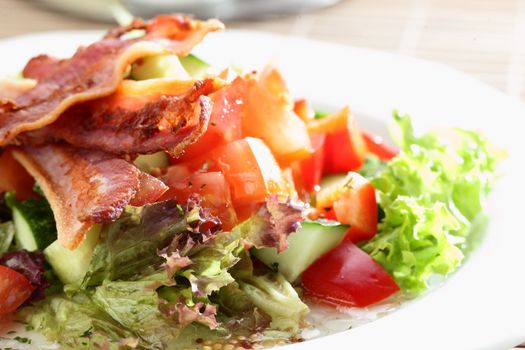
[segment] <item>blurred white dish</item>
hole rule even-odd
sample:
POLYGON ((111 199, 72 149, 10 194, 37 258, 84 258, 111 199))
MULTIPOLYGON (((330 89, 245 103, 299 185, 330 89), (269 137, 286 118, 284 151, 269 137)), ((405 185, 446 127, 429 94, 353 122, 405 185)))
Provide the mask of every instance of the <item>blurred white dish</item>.
POLYGON ((48 7, 69 13, 76 16, 98 21, 113 22, 122 15, 127 16, 131 15, 127 11, 138 17, 149 18, 162 13, 190 13, 202 18, 218 18, 225 21, 236 20, 259 19, 278 16, 289 15, 333 5, 341 0, 100 0, 80 1, 58 0, 38 0, 38 2, 48 7))
MULTIPOLYGON (((351 104, 362 126, 384 135, 393 108, 412 114, 418 129, 422 130, 436 126, 459 126, 482 130, 496 143, 508 149, 511 154, 505 169, 506 173, 489 198, 488 212, 490 220, 484 240, 461 269, 441 287, 382 319, 348 331, 289 346, 290 349, 427 349, 507 349, 525 339, 523 320, 525 313, 525 281, 523 277, 525 237, 525 226, 522 222, 525 194, 523 188, 525 139, 521 125, 525 124, 525 105, 465 75, 440 65, 402 56, 302 39, 259 33, 234 30, 211 35, 194 51, 204 59, 219 66, 234 64, 250 68, 260 68, 270 60, 281 68, 295 97, 309 97, 316 104, 332 108, 346 104, 351 104)), ((48 53, 60 56, 70 55, 79 44, 85 44, 97 39, 98 32, 55 32, 31 35, 0 41, 0 52, 4 53, 0 67, 0 76, 11 74, 20 70, 30 56, 42 53, 48 53)))

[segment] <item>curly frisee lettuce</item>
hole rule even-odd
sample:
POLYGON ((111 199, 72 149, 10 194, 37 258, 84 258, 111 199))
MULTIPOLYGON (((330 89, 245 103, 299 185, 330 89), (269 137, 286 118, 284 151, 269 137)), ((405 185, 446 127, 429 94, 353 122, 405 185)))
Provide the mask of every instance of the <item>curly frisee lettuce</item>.
POLYGON ((429 277, 434 274, 447 275, 456 269, 463 259, 464 255, 462 251, 474 219, 482 210, 484 200, 497 178, 496 168, 504 154, 493 146, 478 133, 459 129, 451 129, 432 131, 420 136, 415 135, 410 117, 393 113, 396 127, 395 140, 401 149, 400 154, 382 167, 372 177, 372 183, 379 193, 379 203, 384 211, 385 216, 378 226, 379 232, 373 239, 365 243, 362 248, 384 267, 404 290, 412 294, 417 294, 426 289, 429 277))

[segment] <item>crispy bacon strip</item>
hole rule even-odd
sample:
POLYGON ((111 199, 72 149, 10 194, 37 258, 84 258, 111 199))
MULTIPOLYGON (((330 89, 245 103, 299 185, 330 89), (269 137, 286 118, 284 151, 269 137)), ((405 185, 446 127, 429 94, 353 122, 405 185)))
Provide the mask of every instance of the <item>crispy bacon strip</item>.
POLYGON ((160 180, 148 174, 143 172, 139 172, 138 181, 139 179, 139 186, 138 190, 135 195, 131 200, 129 204, 138 207, 154 202, 160 198, 169 188, 160 180))
POLYGON ((214 19, 204 22, 193 20, 188 17, 175 15, 158 17, 149 22, 136 21, 135 26, 110 32, 104 39, 88 46, 79 48, 72 58, 58 61, 42 56, 35 58, 26 71, 35 78, 39 78, 38 84, 32 89, 16 98, 13 103, 0 103, 0 146, 6 145, 22 132, 38 129, 52 123, 65 111, 73 105, 109 95, 115 91, 122 80, 124 72, 131 63, 142 57, 170 53, 186 55, 208 32, 223 29, 222 23, 214 19), (145 30, 142 38, 126 39, 124 34, 136 28, 145 30), (48 74, 38 69, 38 60, 53 73, 48 74))
POLYGON ((115 158, 113 155, 102 152, 76 149, 65 145, 49 145, 40 147, 33 147, 29 146, 12 149, 13 155, 35 179, 42 189, 52 208, 57 223, 58 240, 66 247, 73 249, 77 247, 83 239, 86 232, 93 224, 110 222, 115 220, 121 215, 123 208, 127 205, 136 197, 134 204, 142 204, 156 200, 167 188, 161 181, 141 172, 136 167, 122 159, 115 158))
POLYGON ((116 154, 146 154, 164 150, 175 156, 179 155, 187 145, 197 140, 206 130, 211 112, 211 101, 205 96, 223 87, 224 81, 217 79, 207 79, 200 81, 182 81, 171 79, 151 79, 143 81, 135 81, 125 80, 113 95, 74 106, 67 111, 54 123, 44 128, 20 135, 16 140, 21 144, 41 144, 61 140, 77 147, 102 150, 116 154))
POLYGON ((10 79, 9 78, 0 80, 0 112, 16 106, 14 99, 17 97, 33 88, 36 84, 36 81, 32 79, 10 79))
POLYGON ((28 62, 24 68, 22 73, 24 78, 28 78, 38 80, 42 80, 51 76, 68 64, 69 60, 57 58, 44 54, 32 58, 28 62))

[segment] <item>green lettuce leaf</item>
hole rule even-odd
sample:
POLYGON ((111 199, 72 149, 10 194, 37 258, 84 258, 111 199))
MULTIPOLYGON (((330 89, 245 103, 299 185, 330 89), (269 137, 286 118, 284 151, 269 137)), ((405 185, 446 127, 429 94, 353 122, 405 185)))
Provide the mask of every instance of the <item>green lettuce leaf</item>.
MULTIPOLYGON (((219 314, 215 295, 237 282, 232 272, 244 253, 246 247, 258 242, 268 242, 273 245, 279 244, 280 236, 288 234, 300 225, 300 210, 291 204, 270 201, 256 216, 256 223, 243 223, 229 232, 219 232, 219 221, 200 205, 200 201, 195 196, 182 206, 173 201, 160 202, 139 208, 129 207, 117 221, 104 227, 87 274, 81 286, 65 286, 65 293, 39 303, 29 319, 37 330, 41 330, 52 339, 75 349, 80 340, 69 338, 91 329, 85 340, 88 345, 105 338, 107 347, 120 346, 122 339, 140 348, 157 349, 169 348, 182 332, 186 343, 190 341, 186 328, 205 327, 210 331, 224 333, 226 329, 218 320, 228 322, 241 316, 233 313, 230 318, 219 314), (67 316, 77 323, 74 327, 66 324, 67 316), (54 323, 60 331, 52 330, 54 323)), ((270 318, 275 329, 297 329, 307 309, 288 282, 277 276, 253 276, 249 267, 237 285, 245 300, 249 301, 251 320, 257 319, 256 325, 268 325, 270 318), (276 311, 283 305, 287 307, 286 316, 276 311), (259 306, 265 297, 271 298, 268 306, 259 306), (258 314, 257 308, 263 310, 269 306, 271 313, 258 314)))
POLYGON ((433 274, 446 275, 455 270, 464 257, 462 251, 474 219, 482 210, 484 200, 497 178, 497 166, 504 154, 493 146, 478 133, 457 129, 438 130, 429 132, 421 136, 415 136, 410 117, 394 113, 396 125, 395 139, 401 150, 400 154, 391 161, 371 180, 379 195, 379 203, 385 215, 378 227, 378 234, 371 240, 365 243, 362 248, 391 273, 401 287, 407 292, 416 294, 426 289, 428 278, 433 274))
POLYGON ((175 201, 167 201, 139 207, 127 207, 121 218, 112 224, 105 226, 101 234, 100 244, 95 248, 90 266, 82 284, 82 288, 101 284, 104 280, 135 279, 139 276, 154 273, 161 269, 167 258, 156 253, 170 244, 176 246, 172 251, 179 250, 186 256, 195 245, 206 243, 215 236, 218 226, 218 220, 210 215, 200 207, 198 201, 191 199, 183 207, 175 201))
POLYGON ((371 179, 375 177, 380 172, 385 168, 387 163, 379 158, 373 155, 368 155, 365 159, 364 163, 358 171, 362 176, 368 179, 371 179))
POLYGON ((244 248, 239 236, 234 233, 226 232, 217 236, 212 244, 201 249, 191 256, 192 264, 185 269, 179 271, 178 275, 186 278, 191 285, 192 291, 196 296, 207 296, 225 286, 235 281, 228 271, 239 261, 238 255, 244 248))
POLYGON ((180 330, 181 326, 176 320, 168 317, 159 310, 159 306, 160 300, 156 290, 163 282, 165 276, 156 276, 160 279, 156 281, 150 276, 150 280, 130 281, 106 281, 100 286, 96 288, 92 296, 93 303, 102 310, 125 329, 131 332, 135 337, 139 337, 142 344, 147 344, 153 348, 162 348, 168 344, 170 340, 177 336, 180 330))
MULTIPOLYGON (((270 327, 275 330, 288 331, 292 333, 297 332, 305 317, 309 313, 309 308, 302 301, 293 287, 280 273, 271 271, 265 271, 261 274, 255 273, 249 257, 246 253, 243 258, 242 263, 233 270, 236 282, 249 301, 265 313, 271 318, 271 322, 270 327)), ((246 300, 237 306, 246 305, 246 300)))
POLYGON ((130 339, 136 336, 124 328, 96 306, 88 295, 84 293, 78 293, 73 297, 52 296, 34 306, 22 309, 21 315, 33 328, 52 340, 59 340, 62 347, 66 349, 93 349, 105 346, 109 349, 120 349, 119 344, 122 339, 130 339))
POLYGON ((430 207, 426 207, 413 197, 400 196, 389 206, 385 208, 385 217, 378 227, 379 233, 362 247, 366 251, 388 271, 390 272, 402 289, 411 292, 418 292, 426 289, 426 280, 434 273, 445 275, 454 270, 463 258, 463 253, 453 242, 447 234, 459 227, 459 222, 443 204, 439 202, 430 207))

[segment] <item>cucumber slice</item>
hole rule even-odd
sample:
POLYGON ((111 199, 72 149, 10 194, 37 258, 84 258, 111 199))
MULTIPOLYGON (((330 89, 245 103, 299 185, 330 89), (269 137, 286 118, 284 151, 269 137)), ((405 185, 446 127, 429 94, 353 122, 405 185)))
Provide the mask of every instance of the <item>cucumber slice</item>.
POLYGON ((5 198, 8 205, 11 209, 15 228, 15 241, 18 247, 29 251, 42 250, 51 244, 57 237, 56 226, 53 214, 48 202, 44 199, 30 199, 23 201, 18 201, 15 197, 14 193, 7 193, 5 198))
POLYGON ((330 221, 322 222, 304 222, 301 228, 296 232, 291 234, 288 238, 288 249, 280 253, 274 248, 253 249, 252 253, 270 268, 278 268, 278 271, 285 276, 288 281, 293 282, 314 262, 323 255, 341 242, 349 226, 330 221))
POLYGON ((168 156, 165 152, 161 151, 153 154, 147 155, 140 155, 135 159, 134 163, 137 168, 144 172, 149 173, 155 168, 160 168, 167 167, 169 164, 168 156))
POLYGON ((94 225, 86 234, 84 241, 74 250, 70 250, 62 245, 57 241, 53 243, 44 250, 44 254, 47 260, 52 267, 55 273, 62 283, 79 285, 84 277, 88 270, 95 247, 98 243, 101 229, 101 225, 94 225))
POLYGON ((139 63, 135 63, 132 68, 130 74, 130 78, 137 80, 143 80, 159 78, 174 78, 185 79, 189 78, 188 74, 176 55, 160 55, 156 56, 144 57, 139 63))
POLYGON ((0 254, 4 253, 9 250, 10 247, 14 237, 15 230, 14 225, 12 221, 6 221, 8 222, 0 223, 0 254))
POLYGON ((193 54, 188 55, 180 58, 180 62, 188 74, 192 77, 196 78, 200 78, 204 76, 210 67, 210 65, 193 54))

